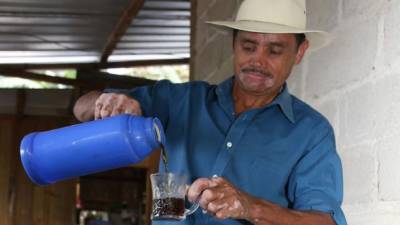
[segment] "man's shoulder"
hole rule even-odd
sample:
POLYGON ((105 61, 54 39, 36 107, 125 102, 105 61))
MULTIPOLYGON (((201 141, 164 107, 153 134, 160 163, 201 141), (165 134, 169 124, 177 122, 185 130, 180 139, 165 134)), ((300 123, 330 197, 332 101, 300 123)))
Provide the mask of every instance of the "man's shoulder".
POLYGON ((188 88, 209 88, 214 86, 216 85, 213 85, 205 81, 197 80, 193 81, 190 81, 182 83, 177 84, 175 85, 180 86, 188 88))
POLYGON ((198 92, 200 93, 204 91, 207 91, 216 87, 216 85, 211 84, 205 81, 191 81, 180 83, 172 83, 171 81, 167 80, 161 80, 156 83, 156 87, 157 86, 162 89, 167 88, 172 92, 178 93, 189 92, 198 92))
POLYGON ((293 102, 293 110, 296 120, 296 121, 300 122, 307 123, 313 127, 316 126, 321 126, 326 128, 330 130, 332 129, 332 127, 329 121, 324 115, 307 103, 298 98, 294 96, 292 96, 293 102))

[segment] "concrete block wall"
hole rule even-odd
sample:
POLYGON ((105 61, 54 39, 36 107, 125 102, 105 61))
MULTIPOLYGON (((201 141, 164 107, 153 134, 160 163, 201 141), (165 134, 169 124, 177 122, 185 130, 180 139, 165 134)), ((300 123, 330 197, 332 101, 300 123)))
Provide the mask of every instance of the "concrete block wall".
MULTIPOLYGON (((331 122, 336 132, 337 148, 342 159, 344 171, 344 209, 349 225, 396 225, 400 223, 400 78, 400 0, 307 0, 309 27, 330 31, 336 38, 330 46, 314 52, 309 52, 302 65, 295 68, 289 80, 290 91, 307 102, 324 114, 331 122)), ((203 24, 208 20, 228 19, 232 18, 241 1, 237 0, 197 0, 196 41, 193 54, 194 66, 191 74, 192 79, 209 81, 215 83, 225 79, 233 73, 232 66, 231 33, 203 24)))
POLYGON ((329 47, 310 53, 304 62, 300 71, 293 75, 299 77, 290 80, 290 85, 296 87, 296 94, 322 112, 331 122, 335 129, 337 141, 338 150, 343 162, 345 195, 343 207, 350 225, 391 225, 400 224, 400 148, 400 119, 398 115, 400 111, 400 45, 397 44, 400 39, 400 0, 334 0, 330 1, 320 0, 307 0, 309 23, 312 27, 329 31, 337 37, 329 47))
POLYGON ((197 7, 196 13, 197 17, 195 23, 195 35, 194 52, 192 52, 192 57, 194 60, 191 75, 191 80, 206 80, 213 83, 218 83, 233 74, 232 51, 232 34, 229 30, 219 29, 214 26, 204 23, 207 21, 233 19, 235 16, 234 12, 236 12, 242 0, 195 0, 197 7))

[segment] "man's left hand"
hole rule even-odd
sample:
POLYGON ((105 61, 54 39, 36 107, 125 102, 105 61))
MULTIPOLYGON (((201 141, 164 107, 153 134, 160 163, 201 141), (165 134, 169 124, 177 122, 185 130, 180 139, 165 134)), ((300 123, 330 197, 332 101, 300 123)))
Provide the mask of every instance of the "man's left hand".
POLYGON ((189 200, 193 202, 198 200, 201 207, 209 213, 213 214, 216 218, 223 219, 229 218, 242 219, 246 219, 248 216, 249 208, 254 198, 243 192, 235 187, 229 182, 225 179, 221 177, 214 177, 212 178, 200 178, 195 181, 190 187, 188 191, 188 196, 189 200))

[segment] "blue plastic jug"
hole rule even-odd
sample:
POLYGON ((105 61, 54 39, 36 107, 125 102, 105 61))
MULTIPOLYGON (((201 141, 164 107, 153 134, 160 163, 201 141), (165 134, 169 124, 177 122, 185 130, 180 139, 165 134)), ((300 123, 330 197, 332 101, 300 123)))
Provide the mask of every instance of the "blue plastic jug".
POLYGON ((129 115, 125 114, 104 119, 79 124, 53 130, 42 132, 36 132, 26 135, 21 142, 20 149, 21 161, 26 172, 32 181, 40 185, 49 184, 62 180, 81 176, 134 164, 144 159, 154 150, 158 148, 165 143, 165 138, 162 126, 160 122, 157 118, 148 118, 129 115))

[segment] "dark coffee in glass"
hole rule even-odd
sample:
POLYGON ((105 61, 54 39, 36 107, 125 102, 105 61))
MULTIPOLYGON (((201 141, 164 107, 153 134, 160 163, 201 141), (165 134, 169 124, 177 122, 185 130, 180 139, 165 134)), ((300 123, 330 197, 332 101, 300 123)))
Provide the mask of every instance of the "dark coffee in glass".
POLYGON ((196 211, 199 206, 197 202, 195 203, 188 209, 185 208, 185 201, 187 192, 188 185, 186 184, 187 178, 176 174, 168 173, 157 173, 155 174, 151 174, 150 179, 151 177, 152 191, 153 201, 151 217, 152 220, 165 220, 178 221, 183 220, 189 215, 196 211))
POLYGON ((184 199, 178 198, 166 198, 162 199, 154 199, 153 202, 152 216, 152 220, 180 220, 185 217, 184 216, 185 208, 185 203, 184 199))

